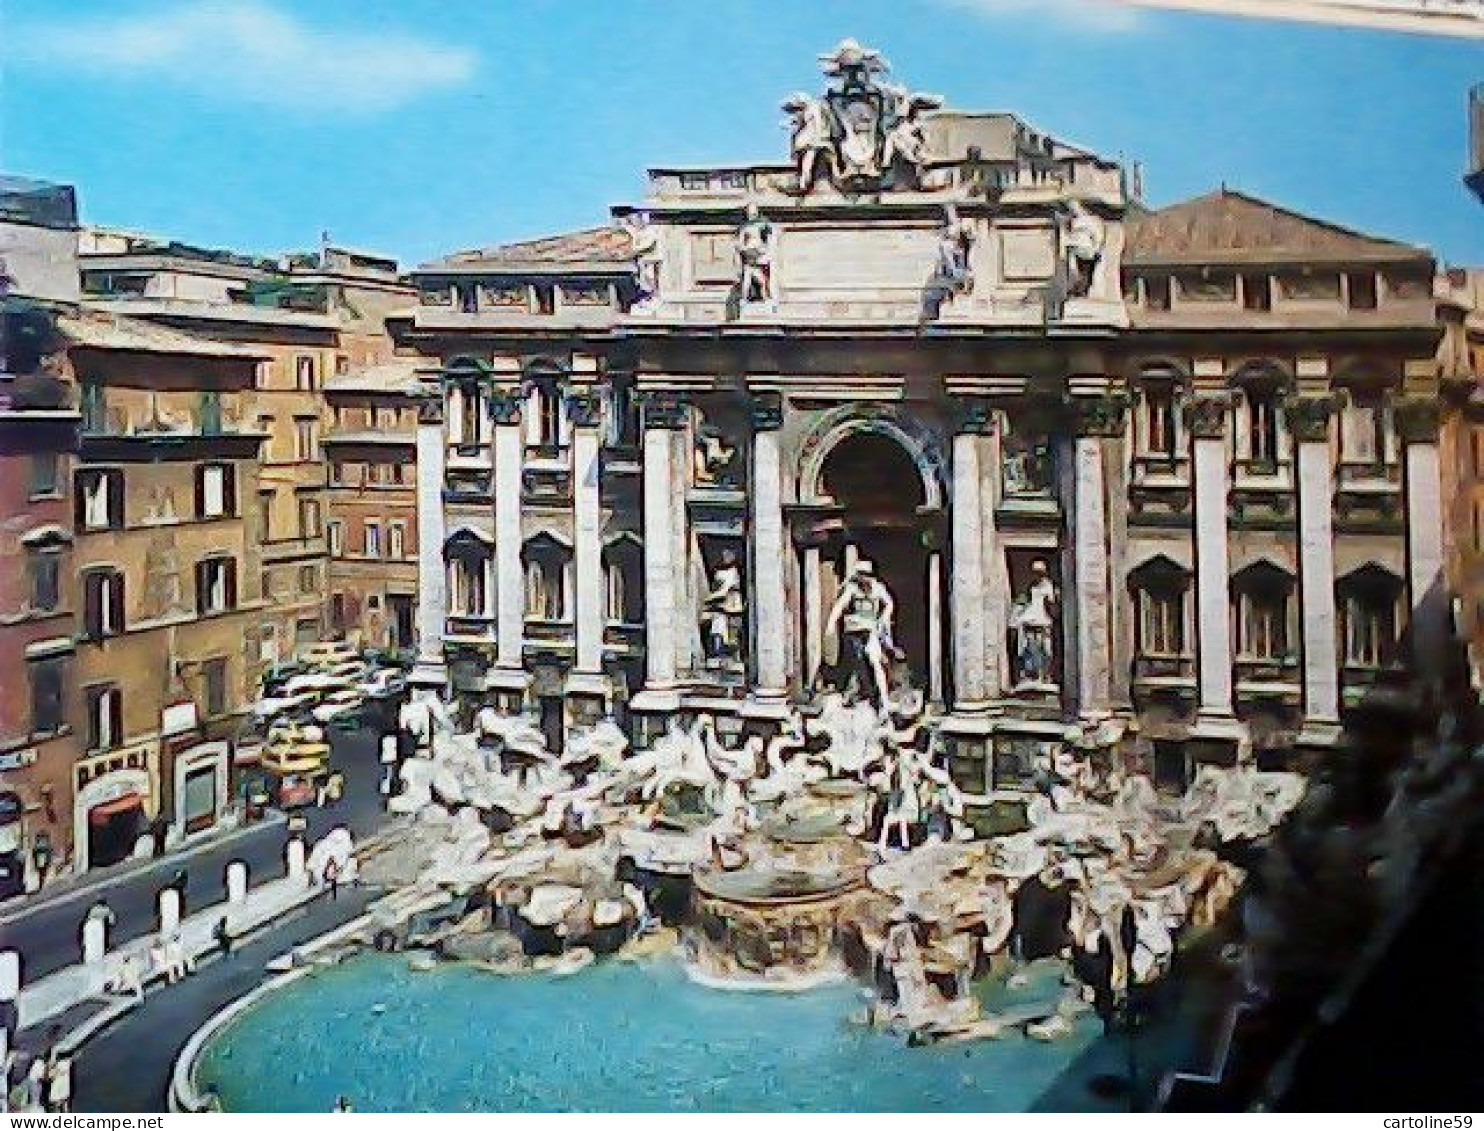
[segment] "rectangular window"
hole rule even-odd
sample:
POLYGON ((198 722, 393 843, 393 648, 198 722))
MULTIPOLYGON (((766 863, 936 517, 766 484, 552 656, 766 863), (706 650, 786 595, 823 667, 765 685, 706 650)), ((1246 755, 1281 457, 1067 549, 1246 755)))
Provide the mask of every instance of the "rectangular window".
POLYGON ((237 599, 236 562, 230 558, 207 558, 196 563, 197 613, 204 615, 224 612, 236 607, 237 599))
POLYGON ((318 459, 317 422, 314 418, 295 417, 295 459, 300 462, 309 462, 318 459))
POLYGON ((533 309, 535 313, 542 315, 550 315, 555 313, 555 289, 553 284, 534 284, 532 288, 533 300, 533 309))
POLYGON ((228 662, 226 657, 207 659, 203 665, 203 678, 205 698, 204 712, 207 717, 216 717, 224 714, 229 710, 227 689, 228 681, 228 662))
POLYGON ((1375 273, 1353 273, 1346 276, 1349 309, 1358 310, 1374 310, 1377 306, 1377 287, 1375 273))
POLYGON ((405 465, 401 462, 390 464, 391 472, 391 482, 395 485, 405 485, 405 465))
POLYGON ((1152 384, 1143 390, 1143 437, 1145 455, 1169 457, 1176 453, 1176 423, 1173 388, 1166 384, 1152 384))
POLYGON ((364 552, 367 557, 377 558, 381 557, 381 527, 378 521, 366 521, 364 528, 364 552))
POLYGON ((1266 391, 1249 391, 1246 396, 1248 415, 1248 455, 1251 460, 1264 465, 1275 465, 1278 457, 1278 421, 1276 396, 1266 391))
POLYGON ((200 393, 199 414, 199 427, 202 435, 219 435, 222 431, 223 423, 221 393, 217 390, 205 390, 200 393))
POLYGON ((27 665, 30 682, 32 718, 32 732, 38 734, 59 731, 64 723, 64 711, 66 672, 66 657, 57 657, 33 661, 27 665))
POLYGON ((1267 312, 1272 310, 1271 277, 1261 274, 1242 275, 1243 300, 1245 309, 1252 312, 1267 312))
POLYGON ((300 566, 298 581, 300 594, 307 595, 312 594, 318 589, 318 572, 315 566, 311 564, 300 566))
POLYGON ((338 460, 334 460, 329 463, 328 481, 331 486, 339 486, 344 485, 345 481, 344 476, 344 464, 338 460))
POLYGON ((81 388, 80 400, 81 430, 85 433, 103 433, 107 431, 107 414, 105 386, 95 381, 84 382, 81 388))
POLYGON ((318 537, 321 531, 319 503, 316 499, 302 498, 299 501, 299 534, 301 539, 308 539, 318 537))
POLYGON ((34 498, 60 495, 60 486, 59 455, 54 452, 35 452, 30 457, 29 496, 34 498))
POLYGON ((1476 427, 1470 432, 1470 441, 1472 465, 1472 476, 1476 479, 1484 479, 1484 428, 1476 427))
POLYGON ((344 593, 332 593, 330 611, 330 626, 333 634, 340 635, 345 631, 346 617, 346 599, 344 593))
POLYGON ((88 570, 82 575, 84 604, 83 615, 84 635, 86 639, 97 641, 118 635, 125 630, 125 579, 121 572, 112 569, 88 570))
POLYGON ((235 469, 228 464, 206 464, 197 468, 196 485, 196 512, 198 518, 214 518, 233 515, 236 510, 235 469))
POLYGON ((1146 276, 1144 282, 1146 305, 1149 309, 1157 311, 1169 311, 1171 306, 1171 282, 1169 276, 1146 276))
POLYGON ((1139 594, 1139 651, 1142 655, 1154 657, 1178 657, 1184 655, 1184 608, 1183 593, 1175 591, 1161 591, 1141 590, 1139 594))
POLYGON ((328 540, 328 552, 334 556, 342 556, 344 548, 344 528, 341 520, 329 520, 326 524, 326 528, 328 540))
POLYGON ((335 372, 337 376, 343 376, 349 373, 350 365, 350 358, 344 354, 337 354, 335 358, 335 372))
POLYGON ((29 553, 28 563, 30 575, 30 606, 33 611, 48 612, 55 610, 59 602, 59 591, 61 554, 54 550, 34 550, 29 553))
POLYGON ((400 560, 406 556, 405 539, 405 525, 400 522, 391 522, 388 528, 388 555, 391 559, 400 560))
POLYGON ((84 530, 122 529, 124 523, 124 488, 123 471, 116 469, 85 469, 77 472, 75 508, 77 525, 84 530))
POLYGON ((1283 595, 1271 593, 1246 593, 1238 596, 1237 653, 1242 659, 1263 660, 1275 660, 1283 658, 1287 651, 1287 600, 1283 595))
POLYGON ((90 752, 112 750, 124 741, 123 711, 122 691, 116 684, 89 688, 87 692, 87 748, 90 752))
POLYGON ((297 355, 295 359, 295 388, 300 391, 313 391, 316 387, 316 358, 312 355, 297 355))
POLYGON ((266 542, 270 540, 272 535, 272 527, 271 522, 273 494, 271 491, 259 494, 257 517, 257 537, 260 542, 266 542))

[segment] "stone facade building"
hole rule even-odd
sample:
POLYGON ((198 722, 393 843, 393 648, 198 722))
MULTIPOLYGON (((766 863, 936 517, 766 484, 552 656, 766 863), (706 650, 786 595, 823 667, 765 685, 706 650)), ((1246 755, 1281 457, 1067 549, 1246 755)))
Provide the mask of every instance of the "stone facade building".
POLYGON ((146 318, 221 342, 249 346, 265 356, 250 393, 248 413, 255 428, 265 434, 261 480, 243 505, 262 550, 262 587, 270 602, 251 635, 254 649, 265 663, 290 659, 298 647, 325 636, 329 554, 326 536, 326 464, 322 447, 328 424, 324 383, 390 356, 385 317, 408 304, 410 291, 399 279, 396 262, 334 247, 280 261, 205 250, 94 229, 84 239, 83 288, 100 309, 146 318))
POLYGON ((415 359, 396 358, 328 379, 324 387, 329 420, 323 444, 327 469, 328 631, 365 647, 410 656, 416 635, 417 527, 415 442, 418 384, 415 359))
POLYGON ((1484 553, 1484 383, 1484 273, 1476 269, 1450 269, 1441 275, 1438 282, 1439 318, 1443 334, 1439 350, 1440 369, 1444 388, 1444 417, 1442 435, 1442 473, 1449 583, 1454 598, 1456 624, 1469 640, 1476 668, 1484 657, 1484 553))
POLYGON ((1435 609, 1442 571, 1432 260, 1426 251, 1352 232, 1226 190, 1154 212, 1130 199, 1115 162, 1047 136, 1010 114, 956 112, 892 82, 878 54, 847 41, 823 58, 824 93, 789 97, 790 162, 650 170, 648 198, 592 230, 446 257, 414 271, 421 302, 399 337, 428 367, 417 438, 421 648, 415 678, 468 704, 490 701, 535 712, 552 741, 599 709, 613 710, 643 742, 675 717, 709 711, 724 729, 767 728, 829 686, 859 688, 873 648, 896 685, 919 691, 961 782, 979 792, 1027 787, 1035 754, 1069 735, 1147 760, 1165 780, 1184 779, 1194 758, 1279 760, 1334 740, 1344 707, 1398 662, 1404 629, 1424 642, 1446 625, 1435 609))

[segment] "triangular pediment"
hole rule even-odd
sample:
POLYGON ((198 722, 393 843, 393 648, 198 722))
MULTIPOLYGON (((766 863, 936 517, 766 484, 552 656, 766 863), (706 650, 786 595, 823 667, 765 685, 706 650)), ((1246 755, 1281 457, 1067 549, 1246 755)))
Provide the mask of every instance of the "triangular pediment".
POLYGON ((1397 241, 1371 236, 1299 213, 1224 187, 1217 191, 1157 210, 1133 209, 1128 215, 1125 265, 1166 265, 1325 263, 1427 261, 1431 258, 1426 250, 1397 241))

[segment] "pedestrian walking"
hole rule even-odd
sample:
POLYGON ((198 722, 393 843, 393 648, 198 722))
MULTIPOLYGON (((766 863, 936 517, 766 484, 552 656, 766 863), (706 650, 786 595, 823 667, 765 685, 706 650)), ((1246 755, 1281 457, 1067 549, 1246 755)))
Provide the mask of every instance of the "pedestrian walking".
POLYGON ((152 840, 153 854, 156 858, 165 856, 168 828, 168 823, 163 815, 157 815, 149 826, 149 832, 152 840))
POLYGON ((70 1112, 72 1103, 72 1073, 73 1061, 71 1056, 61 1055, 52 1059, 47 1078, 47 1108, 50 1112, 61 1113, 70 1112))
POLYGON ((32 1111, 42 1110, 46 1097, 45 1092, 47 1076, 47 1065, 45 1057, 37 1054, 32 1060, 28 1068, 21 1104, 23 1110, 32 1111))
POLYGON ((338 889, 340 877, 340 867, 336 859, 332 856, 328 860, 324 868, 323 875, 324 882, 329 890, 332 901, 338 900, 338 889))
POLYGON ((230 956, 232 942, 228 918, 223 914, 214 926, 212 934, 221 952, 223 959, 230 956))
POLYGON ((170 885, 176 889, 179 895, 181 912, 184 916, 186 903, 186 894, 188 879, 188 874, 184 868, 179 868, 175 872, 170 885))

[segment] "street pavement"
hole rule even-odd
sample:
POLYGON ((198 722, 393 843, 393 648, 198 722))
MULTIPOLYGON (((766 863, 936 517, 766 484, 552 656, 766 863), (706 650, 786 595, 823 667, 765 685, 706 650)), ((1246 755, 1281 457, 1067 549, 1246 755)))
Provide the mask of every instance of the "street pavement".
POLYGON ((339 900, 318 899, 304 911, 235 949, 230 956, 198 967, 197 972, 176 986, 152 988, 143 1005, 132 1011, 81 1048, 74 1063, 74 1109, 80 1112, 148 1113, 166 1111, 170 1076, 175 1060, 192 1034, 215 1012, 261 983, 268 960, 356 918, 380 892, 352 888, 342 889, 339 900))
MULTIPOLYGON (((81 923, 89 907, 100 898, 106 899, 117 919, 110 935, 110 948, 154 932, 157 927, 157 892, 183 868, 187 876, 183 913, 188 915, 225 901, 225 867, 233 859, 247 862, 251 885, 285 875, 286 829, 281 819, 242 828, 238 832, 204 841, 198 848, 170 855, 146 866, 52 895, 45 891, 13 903, 0 912, 0 948, 17 948, 22 955, 23 978, 27 983, 81 960, 81 923)), ((309 843, 343 823, 358 842, 373 834, 386 820, 380 794, 379 733, 365 729, 352 732, 331 731, 331 764, 345 773, 345 794, 338 803, 325 809, 307 808, 309 843)))

